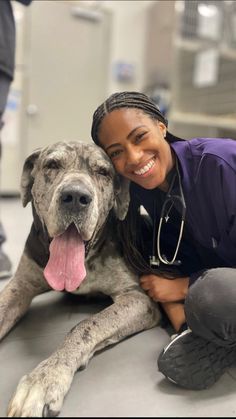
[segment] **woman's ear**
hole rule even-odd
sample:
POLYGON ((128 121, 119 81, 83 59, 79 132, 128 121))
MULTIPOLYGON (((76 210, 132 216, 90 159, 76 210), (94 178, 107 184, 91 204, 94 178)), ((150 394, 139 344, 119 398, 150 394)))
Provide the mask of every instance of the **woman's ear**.
POLYGON ((158 121, 158 125, 161 132, 164 138, 166 137, 167 129, 166 125, 162 122, 160 121, 158 121))

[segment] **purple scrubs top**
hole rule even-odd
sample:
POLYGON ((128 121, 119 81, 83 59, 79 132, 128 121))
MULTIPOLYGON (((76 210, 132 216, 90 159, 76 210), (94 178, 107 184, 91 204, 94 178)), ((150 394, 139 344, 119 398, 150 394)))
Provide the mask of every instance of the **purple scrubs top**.
POLYGON ((186 203, 186 222, 190 230, 193 237, 203 246, 214 251, 225 263, 225 267, 236 267, 236 141, 231 139, 215 138, 196 138, 186 141, 177 141, 170 144, 178 158, 182 182, 183 191, 186 203))

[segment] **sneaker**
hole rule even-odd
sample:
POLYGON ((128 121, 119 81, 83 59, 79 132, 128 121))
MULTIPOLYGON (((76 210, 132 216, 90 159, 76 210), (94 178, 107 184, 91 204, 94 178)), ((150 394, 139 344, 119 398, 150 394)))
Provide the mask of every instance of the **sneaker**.
POLYGON ((166 378, 178 385, 187 389, 198 390, 206 389, 212 385, 221 377, 228 367, 232 365, 236 359, 236 348, 230 348, 217 345, 198 336, 194 335, 188 327, 188 329, 174 337, 171 341, 163 350, 158 359, 158 369, 166 378))
POLYGON ((12 276, 12 265, 7 255, 1 251, 0 252, 0 279, 4 279, 8 278, 12 276))

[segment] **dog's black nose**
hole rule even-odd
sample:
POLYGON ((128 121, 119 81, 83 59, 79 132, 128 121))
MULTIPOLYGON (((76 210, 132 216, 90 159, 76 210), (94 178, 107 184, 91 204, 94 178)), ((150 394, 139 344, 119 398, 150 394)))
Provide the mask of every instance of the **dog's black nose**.
POLYGON ((72 209, 85 209, 91 202, 93 198, 91 192, 84 186, 78 185, 80 186, 74 185, 73 186, 64 188, 61 193, 61 203, 64 207, 72 209))

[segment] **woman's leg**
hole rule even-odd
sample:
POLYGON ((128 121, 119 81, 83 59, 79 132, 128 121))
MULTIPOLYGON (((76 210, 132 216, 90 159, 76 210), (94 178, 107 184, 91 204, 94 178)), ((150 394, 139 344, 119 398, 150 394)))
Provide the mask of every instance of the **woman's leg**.
POLYGON ((180 386, 190 389, 203 389, 208 387, 215 383, 230 365, 236 360, 236 269, 226 268, 209 269, 201 274, 197 280, 189 289, 185 303, 185 312, 188 325, 190 328, 179 335, 165 348, 159 357, 158 362, 159 371, 163 373, 166 377, 180 386))
POLYGON ((219 345, 228 346, 236 346, 236 269, 232 268, 217 268, 205 271, 189 289, 185 302, 185 312, 188 325, 195 334, 213 342, 219 345))

